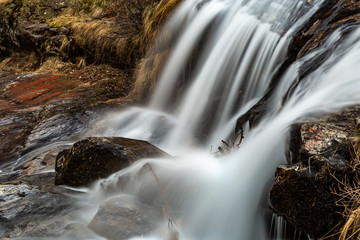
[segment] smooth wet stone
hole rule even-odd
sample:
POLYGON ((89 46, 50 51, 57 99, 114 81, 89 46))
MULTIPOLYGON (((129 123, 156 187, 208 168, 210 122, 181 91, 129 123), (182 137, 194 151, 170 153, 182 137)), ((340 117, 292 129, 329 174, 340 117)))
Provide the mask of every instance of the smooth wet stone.
POLYGON ((128 239, 132 237, 145 235, 145 234, 149 233, 156 228, 160 218, 158 214, 154 210, 138 201, 135 197, 124 195, 123 196, 112 198, 101 205, 97 213, 88 226, 91 229, 96 233, 110 240, 117 240, 128 239))
POLYGON ((74 144, 71 149, 60 152, 57 157, 55 169, 55 184, 59 185, 60 184, 72 186, 86 186, 97 180, 108 177, 110 175, 128 166, 138 160, 144 158, 154 158, 164 156, 168 157, 168 154, 156 147, 145 141, 131 139, 118 137, 89 137, 74 144))

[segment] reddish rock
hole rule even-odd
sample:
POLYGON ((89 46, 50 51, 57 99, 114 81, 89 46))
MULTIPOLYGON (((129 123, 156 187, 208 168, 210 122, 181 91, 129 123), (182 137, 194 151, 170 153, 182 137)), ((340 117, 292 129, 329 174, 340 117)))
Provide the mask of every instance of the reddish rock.
MULTIPOLYGON (((7 97, 8 101, 12 102, 16 104, 13 108, 24 108, 45 103, 54 99, 64 96, 69 97, 68 91, 74 89, 76 85, 75 81, 73 81, 57 75, 32 74, 30 75, 17 76, 17 80, 12 82, 6 86, 5 94, 7 97)), ((72 97, 80 94, 72 93, 72 97)), ((1 101, 0 103, 0 111, 1 109, 1 101)), ((5 107, 4 110, 8 110, 5 107)))

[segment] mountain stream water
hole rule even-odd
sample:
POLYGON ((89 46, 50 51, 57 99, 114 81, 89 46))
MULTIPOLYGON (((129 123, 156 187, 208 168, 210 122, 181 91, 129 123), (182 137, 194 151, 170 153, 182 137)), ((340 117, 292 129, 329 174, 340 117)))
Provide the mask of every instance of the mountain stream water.
MULTIPOLYGON (((291 124, 303 117, 323 114, 360 101, 360 76, 357 72, 360 66, 360 30, 353 29, 348 37, 342 37, 342 29, 333 33, 322 47, 294 63, 283 76, 275 91, 269 113, 254 130, 245 129, 245 138, 239 147, 218 158, 214 157, 215 148, 224 140, 228 141, 234 129, 236 119, 265 94, 272 76, 285 59, 290 37, 321 5, 321 1, 270 1, 264 0, 242 1, 211 0, 206 2, 185 1, 173 16, 164 31, 177 32, 178 37, 149 104, 144 107, 136 107, 108 115, 99 125, 103 126, 98 135, 107 136, 114 135, 146 140, 169 152, 176 159, 145 159, 99 183, 87 193, 94 199, 90 204, 95 209, 107 199, 126 194, 148 204, 162 201, 165 211, 158 220, 159 230, 144 238, 151 239, 177 239, 169 229, 169 221, 180 239, 232 240, 269 239, 269 230, 264 217, 267 206, 267 192, 276 167, 283 162, 288 129, 291 124), (285 104, 280 104, 288 89, 298 78, 301 66, 329 49, 333 51, 323 64, 300 83, 285 104), (200 43, 204 45, 191 71, 191 79, 181 79, 183 69, 200 43), (160 192, 158 184, 151 175, 142 173, 143 166, 150 163, 160 181, 166 185, 166 201, 160 192), (179 81, 186 81, 184 85, 178 85, 179 81), (207 41, 202 41, 205 33, 207 41)), ((278 230, 277 239, 282 239, 283 230, 278 230)))
MULTIPOLYGON (((333 33, 321 47, 292 64, 282 77, 274 92, 268 113, 258 125, 250 130, 246 126, 244 132, 245 138, 239 147, 235 147, 219 157, 216 151, 222 140, 230 142, 237 118, 259 100, 267 91, 273 75, 286 58, 287 48, 292 35, 319 7, 323 1, 285 0, 213 0, 207 1, 185 0, 172 16, 163 31, 178 34, 149 104, 141 107, 134 107, 109 114, 101 121, 96 123, 92 132, 100 136, 119 136, 147 140, 175 157, 167 159, 144 159, 85 190, 86 194, 77 201, 86 207, 77 220, 87 225, 102 204, 110 199, 127 196, 156 210, 152 220, 158 229, 145 236, 139 236, 131 239, 157 239, 258 240, 269 239, 269 228, 264 216, 267 211, 267 194, 276 166, 283 163, 289 126, 303 117, 318 115, 360 102, 360 29, 353 28, 345 38, 341 29, 333 33), (321 65, 298 84, 293 93, 283 105, 282 101, 292 83, 298 80, 300 68, 316 56, 331 49, 331 53, 321 65), (183 79, 182 71, 190 60, 194 63, 188 75, 190 79, 183 79), (149 163, 159 180, 143 168, 149 163), (165 187, 166 194, 162 193, 159 182, 165 187), (201 45, 200 53, 195 51, 201 45), (196 52, 196 61, 192 60, 196 52)), ((281 224, 276 227, 278 234, 277 239, 282 239, 281 224)))

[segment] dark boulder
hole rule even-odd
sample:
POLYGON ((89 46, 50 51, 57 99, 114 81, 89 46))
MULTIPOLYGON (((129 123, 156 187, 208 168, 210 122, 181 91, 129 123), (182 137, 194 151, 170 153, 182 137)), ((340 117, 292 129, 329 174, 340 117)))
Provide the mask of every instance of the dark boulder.
POLYGON ((343 219, 344 206, 338 204, 340 197, 338 193, 342 191, 339 188, 340 182, 351 181, 355 176, 354 170, 351 166, 352 156, 351 142, 355 140, 351 136, 355 136, 357 127, 356 119, 359 114, 359 107, 351 107, 340 113, 328 115, 318 119, 296 124, 294 125, 290 134, 290 145, 287 155, 287 165, 278 166, 275 176, 275 181, 270 192, 270 209, 278 215, 283 217, 301 231, 305 232, 312 238, 316 239, 330 233, 343 219))
POLYGON ((85 186, 91 184, 93 181, 104 178, 128 166, 139 159, 146 158, 152 158, 162 156, 170 156, 156 147, 145 141, 116 137, 102 137, 98 138, 94 137, 90 137, 75 143, 71 149, 60 152, 56 159, 55 174, 55 184, 62 184, 72 186, 85 186))
POLYGON ((339 200, 339 197, 333 193, 331 189, 336 189, 339 183, 329 175, 314 170, 310 171, 306 165, 299 163, 300 164, 279 166, 276 172, 276 179, 270 193, 270 209, 278 215, 282 216, 290 223, 294 225, 297 229, 307 234, 313 239, 319 238, 330 232, 336 225, 342 221, 342 215, 340 213, 344 210, 335 203, 339 200))

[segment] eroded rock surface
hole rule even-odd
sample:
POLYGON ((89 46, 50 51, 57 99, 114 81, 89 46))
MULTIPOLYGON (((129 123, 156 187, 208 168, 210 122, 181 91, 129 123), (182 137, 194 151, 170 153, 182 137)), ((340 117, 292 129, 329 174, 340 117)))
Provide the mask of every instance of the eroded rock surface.
POLYGON ((319 238, 327 234, 337 226, 343 219, 342 213, 344 208, 336 203, 341 198, 334 192, 338 192, 340 181, 344 181, 346 175, 348 181, 354 177, 354 172, 351 166, 352 153, 351 144, 352 138, 357 132, 357 120, 360 113, 360 106, 349 108, 340 113, 328 115, 316 120, 310 120, 300 123, 294 125, 290 136, 290 146, 287 157, 288 165, 283 165, 278 167, 275 175, 275 182, 270 193, 270 206, 273 211, 294 225, 300 230, 306 233, 312 238, 319 238))
POLYGON ((72 203, 73 200, 65 195, 66 190, 59 188, 41 187, 37 185, 32 185, 20 183, 15 184, 6 184, 0 185, 0 239, 12 239, 18 237, 34 237, 38 238, 59 235, 68 221, 73 218, 74 210, 72 203))

